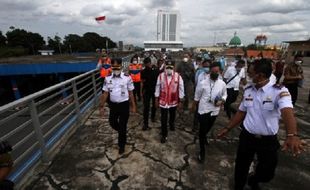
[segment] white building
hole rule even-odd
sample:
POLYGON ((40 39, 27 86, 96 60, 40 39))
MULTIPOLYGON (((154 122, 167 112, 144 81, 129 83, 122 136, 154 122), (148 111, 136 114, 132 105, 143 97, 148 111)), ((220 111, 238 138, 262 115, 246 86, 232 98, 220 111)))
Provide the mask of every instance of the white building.
POLYGON ((180 42, 180 29, 181 19, 179 11, 168 11, 160 10, 158 11, 157 20, 157 41, 145 41, 144 43, 145 51, 155 50, 164 51, 178 51, 183 50, 183 44, 181 40, 180 42))
POLYGON ((157 20, 157 41, 180 41, 180 26, 181 20, 179 11, 166 11, 160 10, 158 11, 157 20))
POLYGON ((45 56, 52 55, 54 54, 54 50, 38 50, 38 51, 40 54, 45 56))

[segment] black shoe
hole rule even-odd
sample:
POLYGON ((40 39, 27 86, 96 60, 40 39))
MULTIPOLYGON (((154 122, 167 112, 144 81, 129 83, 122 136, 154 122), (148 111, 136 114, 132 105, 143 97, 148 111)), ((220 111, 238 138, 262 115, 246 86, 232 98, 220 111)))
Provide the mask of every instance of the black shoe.
POLYGON ((171 132, 172 131, 175 131, 175 127, 170 127, 171 132))
POLYGON ((253 179, 253 175, 249 177, 248 180, 247 184, 251 189, 252 190, 261 190, 261 189, 258 182, 257 182, 253 179))
POLYGON ((167 137, 162 137, 161 139, 161 143, 165 143, 167 141, 167 137))
POLYGON ((146 131, 149 127, 146 125, 144 125, 142 129, 144 131, 146 131))
POLYGON ((119 148, 119 153, 120 155, 124 153, 125 152, 125 148, 123 147, 121 148, 119 148))
POLYGON ((205 157, 200 154, 199 153, 197 160, 198 158, 198 160, 200 163, 204 163, 205 157))
POLYGON ((155 123, 153 122, 155 122, 155 118, 151 118, 151 122, 155 123))

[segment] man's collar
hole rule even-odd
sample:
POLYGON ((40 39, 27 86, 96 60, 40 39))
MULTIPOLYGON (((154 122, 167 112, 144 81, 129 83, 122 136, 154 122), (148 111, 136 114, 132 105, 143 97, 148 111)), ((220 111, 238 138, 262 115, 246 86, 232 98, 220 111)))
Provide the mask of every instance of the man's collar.
MULTIPOLYGON (((269 82, 263 86, 256 90, 262 89, 264 92, 267 92, 267 89, 274 84, 269 80, 269 82)), ((255 85, 252 85, 252 88, 256 89, 255 85)))

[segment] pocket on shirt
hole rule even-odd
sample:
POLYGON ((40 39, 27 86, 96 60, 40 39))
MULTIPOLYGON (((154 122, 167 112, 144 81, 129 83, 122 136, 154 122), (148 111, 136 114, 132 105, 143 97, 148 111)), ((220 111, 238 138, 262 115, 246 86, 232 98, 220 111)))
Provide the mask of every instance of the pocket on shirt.
POLYGON ((274 110, 274 103, 272 102, 267 102, 269 103, 264 103, 262 107, 263 107, 264 110, 270 111, 274 110))

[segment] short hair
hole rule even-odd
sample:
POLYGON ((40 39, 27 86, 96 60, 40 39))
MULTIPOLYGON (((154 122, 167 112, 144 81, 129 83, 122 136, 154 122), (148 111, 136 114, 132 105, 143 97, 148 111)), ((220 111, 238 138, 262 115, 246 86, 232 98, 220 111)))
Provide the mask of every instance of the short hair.
POLYGON ((131 59, 130 61, 132 64, 133 60, 133 59, 137 59, 138 61, 138 55, 136 53, 131 59))
POLYGON ((202 61, 202 59, 199 55, 197 58, 196 56, 196 61, 202 61))
POLYGON ((264 74, 266 78, 269 78, 271 76, 272 70, 272 60, 270 59, 266 59, 265 58, 258 60, 254 65, 254 70, 256 74, 260 73, 264 74))
POLYGON ((211 64, 212 62, 212 60, 208 59, 203 59, 205 60, 201 63, 203 64, 207 63, 211 64))
POLYGON ((214 62, 210 64, 210 71, 213 67, 217 67, 221 68, 220 63, 218 62, 214 62))
POLYGON ((297 53, 294 57, 294 59, 300 58, 304 58, 303 57, 302 55, 298 53, 298 55, 297 53))
POLYGON ((121 65, 122 63, 122 59, 120 58, 114 58, 111 60, 111 64, 117 63, 115 64, 121 65))
POLYGON ((237 61, 237 64, 240 64, 245 65, 245 61, 242 59, 241 59, 237 61))
POLYGON ((144 65, 145 64, 151 63, 151 58, 150 57, 146 57, 143 61, 144 65))

